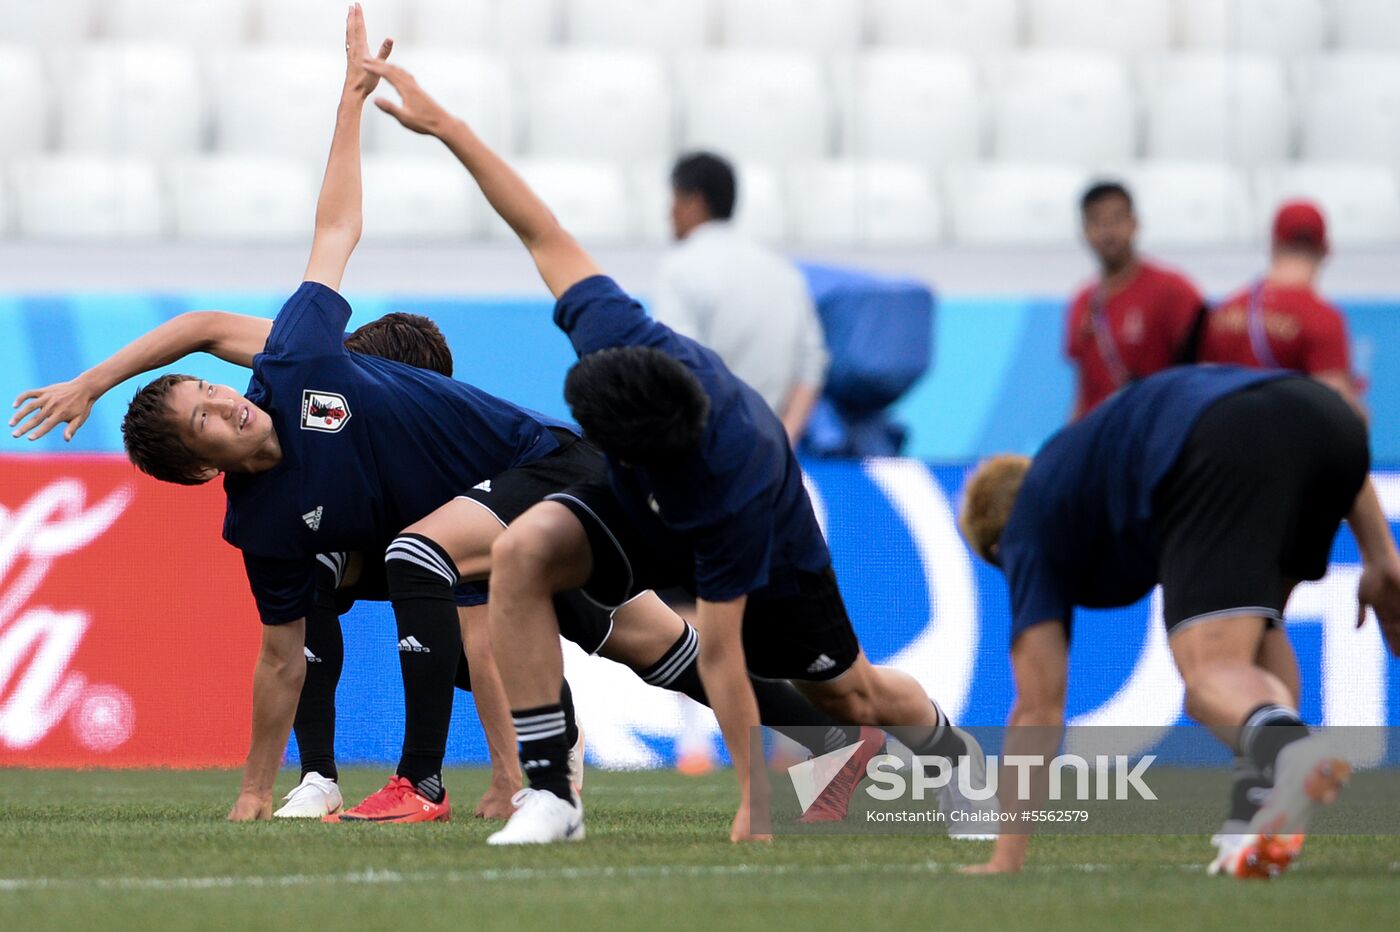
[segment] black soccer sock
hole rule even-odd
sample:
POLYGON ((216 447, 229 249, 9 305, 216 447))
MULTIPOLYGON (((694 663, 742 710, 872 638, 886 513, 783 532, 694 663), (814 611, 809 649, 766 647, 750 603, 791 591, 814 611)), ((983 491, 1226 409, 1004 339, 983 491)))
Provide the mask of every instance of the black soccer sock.
POLYGON ((941 757, 949 759, 954 766, 958 765, 959 759, 967 753, 966 743, 954 730, 950 721, 936 702, 931 701, 937 718, 937 723, 931 730, 922 729, 923 735, 918 735, 911 729, 901 729, 895 733, 909 736, 910 740, 901 737, 915 755, 922 757, 941 757))
POLYGON ((404 534, 394 540, 385 551, 385 570, 399 637, 399 655, 405 695, 405 725, 403 749, 397 773, 412 782, 421 794, 437 803, 444 797, 440 773, 444 757, 452 709, 454 683, 463 651, 457 610, 452 590, 458 579, 453 561, 439 545, 422 535, 404 534))
POLYGON ((513 710, 512 715, 519 745, 522 771, 533 789, 548 791, 572 804, 572 790, 569 779, 567 759, 570 745, 567 740, 566 712, 560 703, 532 708, 513 710))
POLYGON ((1229 812, 1227 818, 1232 821, 1249 822, 1259 810, 1272 785, 1266 778, 1252 759, 1244 756, 1237 756, 1234 763, 1229 812))
POLYGON ((312 606, 307 615, 305 640, 306 674, 293 725, 296 738, 302 778, 312 771, 333 780, 338 779, 334 748, 335 720, 335 694, 343 667, 344 649, 341 626, 335 609, 334 592, 338 577, 334 557, 340 557, 342 566, 344 554, 318 556, 315 593, 312 606))
POLYGON ((1295 710, 1276 704, 1266 704, 1258 707, 1247 716, 1241 728, 1239 739, 1239 753, 1252 761, 1266 779, 1272 782, 1275 763, 1279 752, 1290 743, 1308 737, 1308 729, 1295 710))
POLYGON ((566 679, 562 682, 560 704, 565 716, 565 738, 567 747, 571 750, 577 742, 579 737, 579 729, 571 689, 566 679))

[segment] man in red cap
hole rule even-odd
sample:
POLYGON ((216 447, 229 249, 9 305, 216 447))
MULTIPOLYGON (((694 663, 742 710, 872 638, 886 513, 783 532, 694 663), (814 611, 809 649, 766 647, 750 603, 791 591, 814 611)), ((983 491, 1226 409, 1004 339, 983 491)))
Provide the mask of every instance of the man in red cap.
POLYGON ((1273 222, 1271 260, 1269 272, 1260 280, 1227 298, 1210 314, 1200 353, 1201 362, 1231 363, 1249 367, 1287 369, 1302 372, 1334 388, 1359 408, 1357 386, 1351 372, 1346 324, 1340 312, 1317 293, 1314 284, 1329 250, 1324 216, 1314 203, 1299 200, 1281 204, 1273 222))

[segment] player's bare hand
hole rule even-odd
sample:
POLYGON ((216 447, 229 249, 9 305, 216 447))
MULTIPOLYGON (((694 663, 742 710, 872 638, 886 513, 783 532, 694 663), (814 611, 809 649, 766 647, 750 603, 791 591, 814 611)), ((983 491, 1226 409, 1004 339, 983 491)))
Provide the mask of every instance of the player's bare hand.
POLYGON ((505 820, 514 814, 515 807, 512 801, 513 795, 522 787, 518 778, 513 781, 503 778, 493 780, 477 805, 474 814, 476 818, 494 820, 505 820))
POLYGON ((272 801, 270 797, 264 798, 255 794, 244 792, 239 795, 229 812, 227 818, 231 822, 239 822, 272 819, 272 801))
POLYGON ((365 70, 386 79, 400 95, 401 102, 397 104, 387 98, 379 97, 375 99, 375 105, 398 120, 404 127, 418 133, 428 135, 439 135, 451 120, 451 116, 434 99, 424 92, 410 73, 397 66, 373 59, 366 59, 362 64, 365 70))
MULTIPOLYGON (((346 90, 355 92, 362 99, 367 99, 379 84, 380 76, 365 69, 364 63, 370 56, 362 7, 359 3, 351 4, 347 17, 346 30, 346 51, 347 61, 346 90)), ((385 61, 393 49, 393 40, 386 38, 380 46, 377 58, 370 60, 385 61)))
POLYGON ((80 378, 40 388, 23 391, 15 400, 13 406, 18 409, 9 422, 13 437, 17 438, 26 434, 31 441, 41 438, 61 423, 68 423, 63 439, 70 441, 88 417, 97 396, 80 378))
POLYGON ((1364 624, 1367 609, 1374 611, 1390 652, 1400 658, 1400 556, 1393 554, 1386 560, 1364 565, 1358 586, 1358 628, 1364 624))

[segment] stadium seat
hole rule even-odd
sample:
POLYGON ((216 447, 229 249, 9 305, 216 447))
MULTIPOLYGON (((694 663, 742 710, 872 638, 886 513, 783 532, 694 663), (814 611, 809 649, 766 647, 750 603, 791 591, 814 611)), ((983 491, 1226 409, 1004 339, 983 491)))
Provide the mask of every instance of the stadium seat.
POLYGON ((417 241, 467 238, 480 232, 486 206, 481 194, 457 162, 444 149, 436 158, 402 155, 365 157, 363 165, 364 220, 364 241, 417 241))
POLYGON ((416 44, 499 50, 514 50, 540 47, 557 42, 560 33, 561 13, 559 0, 413 0, 411 36, 416 44))
POLYGON ((97 11, 107 5, 95 0, 0 0, 0 23, 4 24, 0 32, 0 41, 31 47, 40 46, 64 46, 88 40, 94 36, 100 18, 97 11))
POLYGON ((727 46, 736 48, 791 49, 815 52, 828 52, 855 47, 861 43, 863 25, 860 4, 854 0, 718 0, 722 41, 727 46))
POLYGON ((175 233, 182 238, 234 242, 310 242, 319 179, 302 160, 271 156, 219 156, 177 161, 169 171, 175 233))
POLYGON ((5 89, 0 95, 0 125, 5 128, 0 134, 0 157, 40 153, 45 147, 48 135, 48 84, 45 79, 39 54, 35 50, 20 46, 0 45, 0 88, 5 89))
POLYGON ((157 157, 194 154, 203 144, 206 112, 194 53, 178 47, 138 44, 87 46, 76 53, 58 56, 56 72, 61 76, 59 126, 60 146, 67 151, 100 154, 157 157))
POLYGON ((158 237, 165 227, 159 175, 153 163, 130 159, 112 159, 95 156, 63 156, 22 162, 14 167, 15 188, 19 231, 28 237, 52 239, 137 239, 158 237))
POLYGON ((216 146, 223 152, 235 154, 278 155, 323 163, 329 146, 344 78, 344 56, 341 50, 326 52, 264 46, 215 54, 211 67, 211 83, 214 105, 216 146))
POLYGON ((247 38, 251 21, 249 0, 183 0, 173 3, 168 0, 121 0, 106 5, 107 31, 112 38, 126 41, 167 42, 203 48, 238 44, 247 38))
POLYGON ((931 245, 939 240, 942 226, 941 208, 929 170, 915 163, 878 160, 847 160, 796 164, 787 171, 785 183, 793 241, 804 244, 847 247, 862 246, 890 247, 931 245))
POLYGON ((993 151, 997 158, 1009 161, 1061 161, 1094 164, 1131 158, 1136 150, 1134 101, 1124 65, 1113 57, 1082 53, 1033 52, 997 61, 990 70, 993 83, 993 151))
POLYGON ((872 32, 876 44, 891 46, 911 46, 970 54, 982 54, 1010 50, 1019 43, 1022 26, 1020 0, 869 0, 872 32))
POLYGON ((1256 226, 1266 232, 1276 207, 1286 199, 1302 197, 1314 200, 1322 207, 1329 225, 1329 237, 1334 247, 1394 245, 1400 242, 1400 184, 1392 167, 1386 164, 1321 162, 1295 164, 1262 169, 1256 172, 1256 226))
MULTIPOLYGON (((493 54, 477 51, 449 51, 441 49, 413 49, 404 53, 400 63, 449 111, 467 120, 482 139, 499 152, 510 155, 518 149, 517 106, 509 71, 503 60, 493 54)), ((378 151, 422 155, 434 154, 442 147, 438 140, 403 129, 394 119, 371 105, 367 110, 365 125, 366 136, 378 151)), ((394 99, 393 89, 381 87, 385 96, 394 99)))
MULTIPOLYGON (((247 0, 253 8, 253 33, 261 42, 278 45, 298 45, 317 50, 343 50, 347 2, 343 0, 247 0)), ((371 50, 376 51, 384 37, 392 37, 401 42, 405 34, 405 0, 373 0, 364 5, 367 37, 371 50)))
POLYGON ((1291 136, 1291 103, 1283 67, 1276 59, 1256 54, 1223 55, 1209 52, 1189 52, 1145 60, 1138 70, 1146 118, 1145 149, 1148 157, 1170 159, 1217 159, 1249 165, 1281 161, 1289 155, 1291 136))
MULTIPOLYGON (((629 191, 624 171, 615 164, 594 160, 525 159, 515 165, 521 175, 573 235, 584 243, 616 243, 632 239, 633 225, 630 215, 629 191)), ((499 217, 491 212, 487 222, 489 234, 495 239, 515 243, 516 236, 499 217)))
POLYGON ((617 160, 662 158, 674 152, 673 115, 670 86, 660 60, 648 53, 619 50, 567 50, 534 54, 522 70, 525 150, 537 157, 610 159, 617 160))
POLYGON ((1329 22, 1327 0, 1179 0, 1180 22, 1183 42, 1186 46, 1263 53, 1286 56, 1318 50, 1323 47, 1328 35, 1329 22))
POLYGON ((1400 4, 1392 0, 1333 0, 1335 9, 1337 43, 1340 48, 1349 50, 1400 51, 1400 4))
POLYGON ((958 244, 976 246, 1065 246, 1076 242, 1079 232, 1078 200, 1090 176, 1081 170, 1064 165, 994 164, 949 169, 945 175, 945 189, 949 194, 953 238, 958 244))
POLYGON ((683 139, 687 148, 710 148, 734 158, 779 162, 826 157, 829 146, 831 125, 824 74, 815 58, 794 53, 726 51, 691 55, 681 61, 678 73, 680 94, 685 103, 683 118, 683 139))
POLYGON ((1127 54, 1166 49, 1172 42, 1172 5, 1166 0, 1030 0, 1028 14, 1030 45, 1048 48, 1093 50, 1127 54))
POLYGON ((1165 246, 1231 246, 1247 244, 1258 237, 1247 178, 1240 169, 1218 162, 1147 161, 1133 164, 1122 174, 1135 200, 1136 211, 1141 223, 1141 241, 1148 250, 1165 246))
POLYGON ((1400 59, 1383 53, 1353 53, 1344 55, 1324 56, 1302 63, 1295 72, 1295 85, 1298 89, 1301 127, 1301 154, 1306 159, 1394 160, 1400 152, 1400 59))
POLYGON ((698 48, 707 44, 714 31, 714 12, 711 0, 565 0, 565 32, 570 43, 582 47, 631 47, 656 52, 671 52, 698 48))
POLYGON ((969 58, 904 49, 881 49, 857 58, 852 64, 849 78, 838 70, 837 87, 842 110, 843 148, 848 156, 915 160, 928 165, 977 160, 983 148, 984 133, 979 89, 975 69, 969 58))

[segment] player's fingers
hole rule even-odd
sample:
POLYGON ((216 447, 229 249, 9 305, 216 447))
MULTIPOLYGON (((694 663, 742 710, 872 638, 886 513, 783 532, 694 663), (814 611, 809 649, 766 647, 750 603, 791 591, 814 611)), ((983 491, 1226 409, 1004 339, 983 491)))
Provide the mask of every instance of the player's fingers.
MULTIPOLYGON (((14 414, 10 420, 11 426, 26 417, 32 412, 40 408, 42 404, 38 399, 31 395, 29 401, 18 411, 14 414)), ((18 398, 15 405, 19 404, 18 398)))
POLYGON ((405 115, 403 109, 397 104, 384 97, 376 97, 374 103, 378 108, 401 122, 405 122, 405 115))
POLYGON ((41 389, 30 389, 22 392, 15 398, 12 407, 19 407, 22 401, 27 399, 36 398, 40 393, 41 389))
POLYGON ((49 418, 41 412, 36 412, 30 419, 18 428, 16 436, 27 434, 27 439, 31 441, 39 439, 49 432, 52 426, 49 422, 49 418))
POLYGON ((378 60, 382 61, 388 58, 394 46, 394 40, 391 38, 386 38, 382 43, 378 55, 378 60))
POLYGON ((1363 601, 1358 601, 1358 607, 1356 625, 1357 630, 1363 627, 1366 618, 1367 604, 1363 601))
POLYGON ((78 430, 86 420, 88 416, 86 412, 72 419, 65 430, 64 435, 65 441, 71 441, 78 430))

